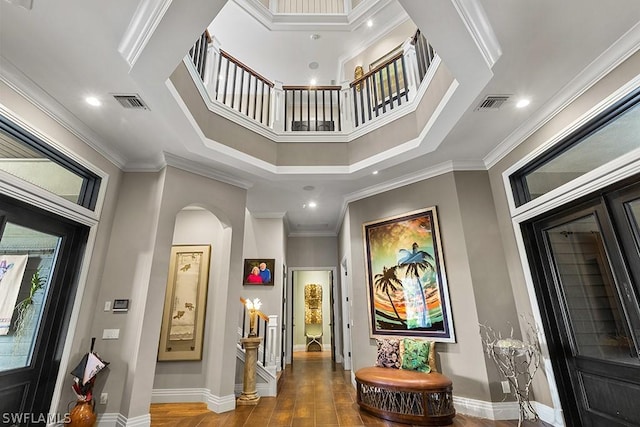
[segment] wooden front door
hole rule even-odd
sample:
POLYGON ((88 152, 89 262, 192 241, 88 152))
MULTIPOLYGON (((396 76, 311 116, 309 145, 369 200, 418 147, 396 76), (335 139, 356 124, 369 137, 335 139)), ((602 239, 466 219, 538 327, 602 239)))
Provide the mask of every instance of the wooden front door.
POLYGON ((640 184, 632 184, 621 188, 613 188, 524 224, 523 228, 539 303, 567 426, 640 426, 640 361, 639 357, 640 341, 640 255, 640 184))

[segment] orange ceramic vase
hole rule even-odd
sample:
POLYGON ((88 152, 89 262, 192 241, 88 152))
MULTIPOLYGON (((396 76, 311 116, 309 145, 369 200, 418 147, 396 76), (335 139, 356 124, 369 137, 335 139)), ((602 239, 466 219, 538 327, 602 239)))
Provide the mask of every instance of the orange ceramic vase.
POLYGON ((92 401, 77 401, 76 405, 71 411, 69 415, 69 421, 68 425, 75 427, 90 427, 94 426, 97 417, 93 409, 92 401))

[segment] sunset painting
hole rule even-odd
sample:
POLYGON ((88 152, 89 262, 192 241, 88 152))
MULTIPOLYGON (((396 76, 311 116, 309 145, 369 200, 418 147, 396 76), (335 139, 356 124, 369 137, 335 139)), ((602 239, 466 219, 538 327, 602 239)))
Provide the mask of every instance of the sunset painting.
POLYGON ((382 219, 364 224, 363 228, 367 274, 368 295, 370 308, 370 328, 372 337, 387 336, 417 336, 445 342, 455 342, 449 299, 437 221, 436 208, 432 207, 395 217, 382 219))

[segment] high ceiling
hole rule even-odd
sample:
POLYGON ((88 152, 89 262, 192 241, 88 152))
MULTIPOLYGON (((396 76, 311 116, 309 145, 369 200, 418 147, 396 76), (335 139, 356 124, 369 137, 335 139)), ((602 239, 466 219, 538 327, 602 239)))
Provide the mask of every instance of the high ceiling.
POLYGON ((53 114, 124 170, 157 170, 164 165, 164 152, 202 169, 248 185, 248 209, 258 216, 285 216, 291 234, 336 234, 345 203, 410 181, 446 167, 485 168, 497 160, 500 154, 515 144, 569 100, 640 46, 640 1, 569 0, 565 1, 445 0, 363 1, 385 5, 371 9, 371 14, 340 26, 323 27, 318 20, 306 25, 267 26, 240 14, 247 12, 234 3, 224 8, 225 0, 192 0, 183 3, 160 0, 93 2, 74 0, 48 1, 34 0, 31 10, 19 5, 30 1, 4 0, 0 2, 0 76, 53 114), (194 153, 189 147, 202 136, 185 116, 166 81, 200 33, 213 22, 218 13, 229 14, 217 37, 225 46, 235 46, 238 57, 270 78, 281 80, 299 77, 304 84, 309 61, 318 61, 325 80, 341 80, 339 64, 357 53, 372 36, 361 24, 371 17, 383 32, 384 22, 396 25, 405 20, 403 8, 414 23, 425 33, 459 83, 450 105, 428 136, 436 141, 437 150, 428 153, 417 151, 405 161, 380 159, 355 172, 328 173, 310 172, 283 173, 263 170, 229 152, 194 153), (499 111, 474 112, 478 102, 489 93, 530 97, 530 107, 518 111, 508 102, 499 111), (110 95, 116 93, 139 93, 151 109, 147 111, 124 110, 110 95), (104 100, 100 108, 89 107, 83 99, 91 94, 104 100), (310 34, 320 34, 322 43, 311 44, 310 34), (302 208, 312 198, 318 203, 317 209, 302 208), (268 61, 274 54, 268 52, 277 52, 277 61, 268 61), (370 175, 372 169, 380 169, 379 175, 370 175), (232 29, 242 31, 232 36, 232 29))

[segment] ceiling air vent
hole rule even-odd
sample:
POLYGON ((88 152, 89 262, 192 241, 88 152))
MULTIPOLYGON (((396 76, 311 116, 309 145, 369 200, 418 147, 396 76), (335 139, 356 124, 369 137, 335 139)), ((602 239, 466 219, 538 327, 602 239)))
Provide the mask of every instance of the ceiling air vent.
POLYGON ((149 109, 142 99, 136 94, 121 94, 117 95, 113 95, 116 100, 125 108, 130 109, 140 109, 147 110, 149 109))
POLYGON ((509 98, 509 95, 489 95, 482 101, 476 109, 476 111, 495 110, 499 109, 509 98))

